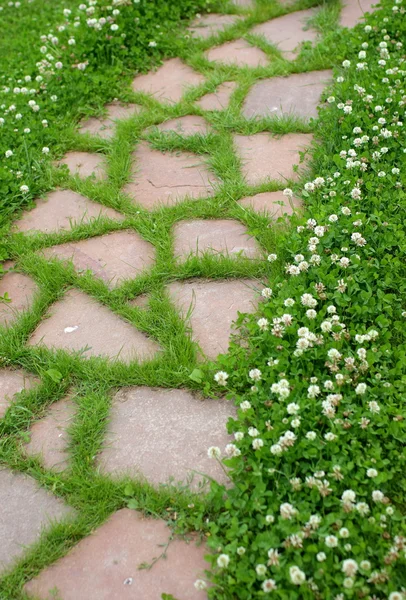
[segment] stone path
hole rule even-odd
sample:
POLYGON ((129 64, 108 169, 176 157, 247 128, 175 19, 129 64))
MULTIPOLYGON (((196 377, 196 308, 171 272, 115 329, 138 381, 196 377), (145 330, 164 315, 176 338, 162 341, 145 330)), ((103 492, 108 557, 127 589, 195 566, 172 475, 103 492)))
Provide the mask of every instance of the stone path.
MULTIPOLYGON (((306 164, 300 162, 302 153, 312 144, 311 122, 332 72, 328 70, 298 72, 295 63, 304 42, 316 46, 320 33, 306 22, 319 9, 293 10, 289 0, 280 3, 286 14, 246 28, 247 40, 241 31, 255 7, 255 0, 233 0, 235 14, 198 15, 187 32, 200 53, 201 72, 186 62, 187 57, 168 59, 154 71, 134 77, 132 102, 112 101, 102 113, 80 122, 77 134, 94 152, 70 151, 60 161, 59 188, 49 192, 16 220, 11 237, 17 236, 29 259, 5 264, 0 280, 0 334, 16 351, 12 361, 0 365, 0 423, 24 428, 16 443, 19 461, 33 461, 24 475, 2 464, 0 471, 0 577, 46 538, 55 523, 71 523, 78 511, 49 490, 51 480, 62 495, 74 467, 79 430, 89 445, 90 480, 105 477, 120 487, 124 477, 147 490, 179 481, 200 494, 207 476, 225 484, 228 479, 218 463, 207 458, 207 446, 225 447, 229 440, 225 422, 234 415, 233 405, 225 400, 205 400, 188 389, 190 372, 205 360, 226 352, 238 313, 254 311, 260 299, 262 258, 274 248, 263 246, 253 233, 300 209, 300 199, 284 197, 282 190, 297 180, 306 164), (70 389, 49 388, 49 380, 69 365, 73 354, 81 367, 70 389), (126 139, 121 149, 124 156, 131 128, 137 129, 131 154, 120 158, 111 144, 104 155, 99 146, 126 139), (109 391, 103 413, 91 395, 101 381, 109 391), (283 135, 274 135, 273 122, 295 117, 283 135), (83 429, 89 415, 96 420, 99 433, 83 429), (88 384, 89 397, 78 383, 88 384)), ((125 508, 114 512, 56 562, 30 572, 23 591, 30 597, 49 600, 56 589, 61 600, 160 599, 162 593, 172 594, 177 600, 203 600, 207 595, 192 584, 206 569, 204 545, 196 546, 195 540, 173 539, 165 522, 125 508), (155 563, 151 569, 138 569, 142 563, 155 563), (166 559, 155 560, 165 551, 166 559)), ((370 0, 347 0, 340 17, 343 26, 353 26, 371 4, 370 0)))

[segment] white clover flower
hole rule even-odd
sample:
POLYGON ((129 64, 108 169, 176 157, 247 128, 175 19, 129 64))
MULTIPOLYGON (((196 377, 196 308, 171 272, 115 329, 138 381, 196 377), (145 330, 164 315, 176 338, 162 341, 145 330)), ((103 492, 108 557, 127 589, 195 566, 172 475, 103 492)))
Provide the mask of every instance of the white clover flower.
POLYGON ((24 193, 28 192, 29 191, 29 187, 27 185, 24 185, 20 186, 20 191, 24 193))
POLYGON ((213 446, 208 448, 207 454, 209 458, 219 459, 221 456, 221 451, 219 447, 213 446))
POLYGON ((326 546, 330 548, 333 548, 338 546, 338 539, 336 536, 332 535, 328 535, 327 537, 326 535, 325 542, 326 546))
POLYGON ((290 199, 293 195, 293 191, 289 188, 285 188, 283 191, 283 195, 287 197, 290 197, 290 199))
POLYGON ((296 403, 290 403, 289 405, 288 403, 287 410, 288 414, 293 415, 297 414, 300 409, 300 406, 296 403))
POLYGON ((269 514, 267 516, 266 514, 265 520, 267 524, 271 524, 274 523, 275 519, 275 517, 273 515, 269 514))
POLYGON ((300 585, 306 581, 306 576, 304 572, 297 566, 291 566, 289 570, 290 579, 294 585, 300 585))
POLYGON ((42 149, 42 153, 44 154, 48 154, 50 150, 49 149, 48 147, 43 147, 42 149))
POLYGON ((366 560, 364 560, 360 562, 360 568, 366 571, 367 571, 371 569, 371 565, 370 561, 366 560))
POLYGON ((297 510, 291 504, 287 503, 283 503, 280 507, 280 514, 283 519, 291 520, 297 514, 297 510))
POLYGON ((263 296, 266 300, 267 299, 271 298, 273 292, 271 288, 264 288, 261 292, 262 298, 263 296))
POLYGON ((223 371, 219 371, 214 375, 214 379, 218 385, 224 386, 227 384, 227 380, 229 376, 228 373, 227 373, 223 371))
POLYGON ((283 450, 282 446, 279 444, 275 444, 270 447, 270 452, 274 455, 278 456, 278 455, 282 454, 283 450))
POLYGON ((205 581, 201 579, 197 579, 194 583, 194 586, 196 590, 202 591, 206 589, 207 587, 207 585, 205 581))
POLYGON ((367 389, 367 385, 364 383, 360 383, 356 386, 355 391, 355 393, 358 395, 364 395, 367 389))
POLYGON ((379 490, 376 490, 372 492, 372 498, 374 502, 378 503, 383 502, 384 498, 385 498, 383 493, 379 490))
POLYGON ((348 529, 344 527, 339 530, 339 536, 344 539, 349 537, 350 533, 348 529))
POLYGON ((337 435, 336 435, 331 432, 327 432, 324 436, 324 439, 329 442, 335 441, 337 439, 337 435))
POLYGON ((251 408, 251 405, 249 401, 243 401, 240 405, 240 409, 244 412, 245 412, 251 408))
POLYGON ((269 254, 267 259, 269 262, 273 262, 277 260, 277 255, 275 254, 269 254))
POLYGON ((249 372, 249 376, 252 380, 257 381, 259 381, 261 378, 262 374, 260 370, 255 368, 256 369, 251 369, 249 372))
POLYGON ((260 564, 256 565, 255 569, 258 576, 264 576, 267 570, 266 566, 263 564, 260 564))
POLYGON ((362 516, 366 516, 369 512, 370 510, 368 504, 364 502, 359 502, 360 503, 357 503, 355 509, 356 507, 357 512, 362 516))
POLYGON ((311 399, 316 398, 321 392, 320 387, 317 385, 310 385, 308 388, 307 392, 307 397, 311 399))
POLYGON ((352 578, 348 577, 346 577, 343 582, 343 587, 347 589, 351 589, 352 588, 354 584, 354 580, 352 578))
POLYGON ((315 440, 317 436, 316 432, 312 431, 308 431, 310 432, 307 432, 305 437, 309 440, 311 440, 311 441, 315 440))
POLYGON ((266 593, 273 591, 277 589, 277 586, 275 580, 271 579, 266 579, 261 585, 263 591, 266 593))
POLYGON ((317 304, 317 301, 311 294, 307 293, 306 293, 301 296, 301 301, 302 305, 310 308, 314 308, 317 304))
POLYGON ((241 441, 244 437, 244 433, 242 432, 236 432, 235 434, 234 432, 234 437, 236 441, 241 441))
POLYGON ((345 490, 342 495, 340 499, 344 502, 342 503, 351 503, 355 502, 356 497, 356 493, 352 490, 345 490))
POLYGON ((366 473, 369 478, 374 478, 378 476, 378 472, 377 470, 373 468, 369 468, 366 473))
POLYGON ((229 564, 230 560, 230 557, 226 554, 220 554, 217 559, 217 564, 219 568, 227 568, 229 564))
POLYGON ((249 427, 248 430, 248 435, 251 437, 257 437, 259 434, 259 430, 254 427, 249 427))
POLYGON ((255 438, 252 443, 252 446, 254 450, 258 450, 264 446, 264 444, 263 440, 259 438, 255 438))
POLYGON ((246 551, 245 547, 241 546, 239 547, 238 547, 236 551, 239 556, 243 556, 246 552, 246 551))
POLYGON ((403 593, 395 591, 390 593, 388 600, 404 600, 405 598, 403 593))
POLYGON ((342 66, 345 68, 349 68, 351 64, 352 63, 348 60, 344 60, 342 63, 342 66))
POLYGON ((322 562, 326 560, 327 557, 325 553, 323 552, 318 552, 316 556, 318 562, 322 562))
POLYGON ((368 403, 368 407, 371 413, 378 413, 380 412, 380 408, 379 404, 375 401, 371 401, 368 403))
POLYGON ((234 444, 230 443, 231 444, 227 444, 225 448, 225 452, 226 456, 231 457, 229 458, 236 457, 237 457, 241 455, 241 452, 234 444))
POLYGON ((264 318, 260 318, 257 322, 257 324, 261 331, 267 331, 269 328, 269 323, 268 319, 264 318))

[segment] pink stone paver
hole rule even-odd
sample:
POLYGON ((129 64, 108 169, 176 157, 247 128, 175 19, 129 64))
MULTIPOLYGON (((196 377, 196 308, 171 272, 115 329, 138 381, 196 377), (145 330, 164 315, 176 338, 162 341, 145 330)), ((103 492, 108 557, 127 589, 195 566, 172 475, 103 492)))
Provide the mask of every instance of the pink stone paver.
POLYGON ((50 308, 49 317, 42 321, 29 339, 29 346, 42 345, 52 349, 62 349, 68 351, 82 351, 83 357, 98 356, 121 360, 126 363, 136 359, 140 360, 151 359, 159 349, 157 343, 152 340, 97 301, 78 290, 72 289, 67 292, 63 299, 57 302, 50 308))
POLYGON ((205 135, 210 132, 210 127, 206 120, 202 117, 193 115, 188 115, 186 116, 172 119, 165 121, 157 126, 160 131, 169 132, 174 132, 184 136, 199 134, 205 135))
POLYGON ((238 135, 234 136, 234 140, 237 152, 242 162, 243 168, 243 173, 249 185, 257 185, 270 180, 298 180, 298 175, 293 169, 293 165, 298 165, 300 161, 300 157, 299 152, 304 150, 312 141, 312 134, 288 134, 284 135, 279 138, 273 137, 267 133, 260 133, 250 136, 242 136, 238 135))
POLYGON ((112 209, 104 206, 70 190, 65 190, 59 189, 48 194, 45 199, 37 199, 35 208, 25 213, 15 224, 18 231, 24 232, 39 231, 45 233, 51 233, 71 229, 72 225, 77 224, 86 224, 99 217, 103 217, 121 221, 124 219, 123 215, 112 209))
POLYGON ((188 87, 201 85, 204 81, 204 76, 197 72, 177 58, 173 58, 164 62, 163 64, 157 71, 142 75, 137 76, 133 81, 132 88, 135 92, 140 92, 153 95, 157 100, 172 103, 176 103, 180 101, 184 93, 188 87))
POLYGON ((218 219, 216 220, 202 220, 182 221, 177 223, 174 228, 174 253, 175 257, 185 258, 191 254, 200 254, 206 252, 229 255, 240 254, 245 257, 253 259, 261 257, 261 250, 255 239, 247 234, 246 227, 241 223, 237 221, 229 219, 218 219))
POLYGON ((121 284, 124 280, 133 278, 149 267, 154 263, 155 250, 151 243, 145 241, 136 231, 118 231, 101 236, 90 238, 76 242, 70 242, 45 249, 39 252, 47 258, 55 257, 64 261, 72 260, 75 270, 81 272, 88 270, 92 271, 95 277, 99 278, 112 288, 121 284))
POLYGON ((129 305, 134 307, 143 308, 148 308, 149 298, 148 294, 141 294, 129 302, 129 305))
POLYGON ((239 200, 239 204, 244 207, 250 208, 256 212, 261 213, 265 213, 271 218, 276 219, 284 215, 290 215, 297 211, 301 206, 300 200, 296 198, 292 198, 292 203, 290 203, 288 198, 283 195, 282 191, 278 191, 274 192, 268 192, 260 193, 250 197, 246 197, 239 200))
POLYGON ((27 373, 22 370, 0 369, 0 418, 2 418, 10 404, 16 399, 16 395, 22 391, 31 389, 40 383, 38 379, 32 375, 27 373))
POLYGON ((26 547, 38 541, 43 529, 49 527, 51 520, 62 520, 73 516, 73 510, 49 492, 39 486, 31 477, 0 468, 0 503, 1 507, 0 520, 0 573, 9 567, 26 553, 26 547))
POLYGON ((214 61, 229 65, 234 65, 240 67, 254 67, 267 66, 269 61, 268 57, 263 51, 256 47, 251 45, 243 39, 240 39, 228 42, 210 49, 205 53, 209 61, 214 61))
POLYGON ((106 167, 106 160, 104 155, 95 153, 81 152, 68 152, 63 159, 59 161, 58 165, 67 165, 69 170, 72 175, 77 175, 82 178, 85 178, 93 176, 98 180, 103 180, 107 178, 106 167))
POLYGON ((67 468, 69 456, 67 450, 69 442, 67 431, 76 413, 76 405, 72 399, 67 397, 51 405, 44 417, 32 425, 30 431, 31 437, 29 442, 25 446, 25 451, 28 455, 33 456, 41 455, 41 460, 45 467, 60 472, 67 468))
POLYGON ((10 301, 6 302, 0 301, 0 326, 10 325, 19 317, 21 313, 29 309, 32 305, 34 297, 38 289, 37 284, 28 276, 20 273, 9 271, 0 279, 0 298, 8 294, 10 301))
POLYGON ((365 12, 373 12, 374 8, 373 7, 378 4, 378 0, 344 0, 344 6, 342 9, 340 19, 340 24, 344 27, 354 27, 363 17, 365 12))
POLYGON ((190 318, 193 339, 197 342, 206 356, 211 359, 215 359, 217 355, 227 351, 232 330, 232 324, 236 319, 239 312, 251 313, 256 309, 258 293, 253 289, 258 284, 253 280, 231 280, 215 281, 192 280, 184 282, 174 282, 167 287, 172 300, 185 318, 191 306, 192 310, 190 318))
POLYGON ((135 201, 143 206, 148 210, 152 210, 160 205, 173 205, 186 198, 197 199, 212 196, 214 191, 213 184, 218 181, 215 175, 210 172, 200 157, 194 154, 185 152, 163 153, 153 149, 145 142, 141 142, 133 154, 134 161, 132 173, 134 181, 126 185, 124 189, 135 201))
POLYGON ((253 85, 245 101, 243 111, 244 116, 248 118, 260 116, 259 117, 292 115, 307 119, 311 117, 317 118, 317 109, 323 89, 331 82, 333 72, 329 70, 293 74, 287 77, 277 77, 260 81, 253 85))
POLYGON ((207 14, 198 17, 192 22, 188 30, 193 36, 205 39, 233 25, 242 18, 235 15, 207 14))
POLYGON ((82 540, 64 557, 43 571, 23 588, 30 597, 37 597, 43 600, 49 600, 53 598, 51 590, 58 589, 58 598, 65 600, 161 600, 163 593, 170 594, 178 600, 207 600, 207 593, 194 589, 194 581, 203 575, 207 565, 204 559, 207 549, 202 545, 198 547, 192 540, 188 542, 175 538, 166 549, 171 532, 164 521, 144 517, 141 513, 128 509, 122 509, 111 516, 106 522, 90 535, 82 540), (165 551, 166 557, 155 562, 151 569, 138 569, 141 564, 150 564, 165 551))
POLYGON ((181 481, 184 483, 193 476, 192 487, 196 490, 202 481, 202 473, 224 483, 228 480, 217 462, 208 457, 207 451, 210 446, 218 446, 222 450, 231 441, 226 429, 228 418, 236 415, 232 403, 215 400, 201 400, 187 390, 140 387, 129 387, 121 390, 115 395, 104 446, 99 461, 102 472, 116 478, 126 474, 135 477, 144 477, 153 484, 166 483, 171 479, 176 483, 181 481))
POLYGON ((315 42, 317 35, 317 31, 306 27, 306 23, 316 12, 312 9, 293 12, 260 24, 256 26, 252 29, 252 33, 264 36, 268 42, 277 46, 285 58, 290 60, 296 58, 299 52, 295 51, 301 43, 308 41, 315 42))
POLYGON ((88 133, 91 135, 96 135, 104 139, 108 139, 114 136, 117 120, 128 119, 140 111, 141 107, 135 104, 122 104, 118 102, 114 102, 106 105, 107 113, 105 118, 91 117, 82 123, 79 129, 79 133, 88 133))
POLYGON ((195 103, 204 110, 223 110, 227 108, 232 94, 237 87, 237 83, 233 81, 228 81, 230 82, 225 82, 219 85, 215 92, 206 94, 195 103))

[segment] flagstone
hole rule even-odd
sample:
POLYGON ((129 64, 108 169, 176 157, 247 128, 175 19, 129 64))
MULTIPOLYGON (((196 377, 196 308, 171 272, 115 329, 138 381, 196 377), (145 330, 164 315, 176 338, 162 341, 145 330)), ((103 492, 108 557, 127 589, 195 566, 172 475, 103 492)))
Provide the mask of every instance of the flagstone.
POLYGON ((35 294, 38 290, 37 284, 28 276, 20 273, 9 271, 0 279, 0 298, 8 295, 9 301, 0 301, 0 326, 10 325, 19 317, 21 313, 31 308, 35 294))
POLYGON ((195 199, 212 196, 214 192, 214 185, 218 180, 214 174, 209 171, 200 156, 187 152, 171 152, 163 153, 150 147, 148 143, 141 141, 133 155, 134 159, 132 173, 134 180, 124 187, 124 191, 130 195, 137 203, 142 205, 148 210, 152 210, 162 204, 169 206, 173 205, 186 198, 195 199))
POLYGON ((173 282, 168 287, 169 294, 172 300, 179 309, 183 317, 187 315, 191 307, 190 323, 192 331, 192 337, 199 345, 205 355, 211 359, 215 359, 218 354, 227 352, 232 331, 232 325, 238 316, 238 312, 251 313, 256 309, 258 293, 254 289, 257 283, 253 280, 232 280, 212 281, 193 279, 195 280, 173 282))
POLYGON ((261 250, 255 239, 247 234, 246 227, 241 223, 232 219, 200 220, 182 221, 178 222, 174 228, 174 251, 175 257, 185 258, 192 254, 201 254, 205 252, 209 252, 213 254, 218 254, 233 255, 238 254, 251 259, 261 257, 261 250))
POLYGON ((52 233, 71 229, 73 225, 82 224, 87 224, 98 218, 103 217, 121 221, 125 218, 122 215, 113 209, 104 206, 70 190, 66 190, 58 189, 48 194, 45 199, 38 199, 35 201, 36 207, 29 211, 24 213, 20 219, 16 221, 15 225, 17 230, 23 232, 34 232, 52 233))
POLYGON ((206 14, 198 17, 192 22, 188 30, 193 36, 205 39, 222 31, 238 22, 242 18, 236 15, 214 14, 206 14))
POLYGON ((17 398, 17 394, 24 390, 28 391, 40 383, 40 380, 34 376, 22 370, 14 370, 6 368, 2 368, 0 371, 0 418, 3 417, 7 409, 17 398))
POLYGON ((133 91, 152 95, 157 100, 172 103, 176 103, 180 101, 184 93, 188 87, 197 86, 204 82, 204 76, 197 72, 177 58, 173 58, 164 62, 155 72, 151 72, 144 75, 139 75, 133 80, 132 87, 133 91))
POLYGON ((82 152, 76 151, 74 152, 68 152, 63 159, 59 160, 59 165, 67 165, 71 175, 77 175, 82 178, 85 178, 93 176, 98 180, 103 180, 107 178, 106 167, 106 159, 104 155, 96 153, 82 152))
POLYGON ((315 41, 317 37, 317 32, 314 28, 307 27, 306 23, 316 12, 312 9, 296 11, 277 18, 272 19, 256 26, 252 29, 252 33, 256 34, 263 35, 268 42, 278 47, 286 59, 295 59, 299 53, 299 46, 304 42, 310 41, 311 42, 315 41))
POLYGON ((350 28, 355 26, 363 17, 365 12, 372 12, 375 10, 374 6, 378 5, 378 0, 344 0, 344 5, 341 12, 340 18, 340 22, 341 26, 350 28))
POLYGON ((151 359, 159 349, 159 345, 144 334, 122 319, 105 306, 79 290, 71 289, 65 295, 63 299, 58 301, 51 307, 47 316, 39 325, 28 341, 29 346, 44 345, 51 349, 62 349, 68 351, 82 352, 82 357, 99 356, 120 360, 127 363, 135 359, 139 360, 151 359))
POLYGON ((149 298, 148 294, 142 294, 131 300, 129 301, 129 305, 133 307, 142 308, 148 308, 149 298))
POLYGON ((278 117, 290 115, 306 118, 318 118, 317 107, 324 89, 331 81, 333 73, 329 70, 293 74, 287 77, 276 77, 259 81, 253 85, 244 102, 243 113, 246 118, 274 116, 278 117))
POLYGON ((237 39, 209 49, 205 54, 210 61, 214 61, 229 65, 231 64, 240 67, 252 67, 267 66, 269 61, 268 57, 263 51, 256 47, 251 45, 243 39, 237 39))
POLYGON ((33 424, 30 429, 30 441, 25 444, 25 452, 30 456, 36 456, 40 455, 41 461, 46 468, 60 472, 66 469, 69 461, 68 446, 70 441, 67 431, 76 413, 76 405, 71 397, 66 397, 50 406, 45 416, 33 424))
POLYGON ((124 508, 113 514, 106 522, 77 544, 68 554, 40 573, 37 577, 26 584, 24 589, 28 596, 46 600, 51 600, 55 589, 58 598, 65 600, 161 600, 163 594, 168 594, 179 600, 207 600, 207 592, 195 590, 194 581, 199 577, 204 577, 204 571, 207 567, 204 556, 208 549, 203 545, 197 546, 195 539, 191 535, 188 542, 183 539, 175 538, 170 541, 171 531, 163 520, 145 517, 139 512, 124 508), (143 565, 153 565, 152 568, 139 568, 143 565), (155 560, 164 553, 165 557, 155 560))
POLYGON ((76 242, 69 242, 41 250, 41 254, 48 258, 55 257, 64 261, 72 261, 75 269, 79 273, 88 270, 111 287, 115 287, 121 284, 124 280, 134 278, 154 263, 155 251, 154 246, 142 238, 136 231, 116 231, 105 235, 90 238, 76 242))
POLYGON ((204 110, 223 110, 227 108, 229 104, 231 96, 237 86, 237 83, 233 81, 229 81, 223 83, 218 86, 215 92, 206 94, 195 103, 204 110))
POLYGON ((169 132, 174 132, 180 135, 188 136, 198 134, 206 135, 210 131, 210 127, 206 120, 202 117, 193 115, 187 115, 187 116, 171 119, 166 121, 156 126, 160 131, 169 132))
POLYGON ((12 566, 14 562, 23 556, 26 551, 26 547, 38 541, 43 530, 49 527, 52 521, 65 519, 74 516, 74 511, 60 500, 44 489, 40 487, 34 479, 25 475, 0 468, 0 503, 1 507, 0 520, 0 573, 12 566))
POLYGON ((79 130, 80 133, 88 133, 91 135, 96 135, 104 139, 108 139, 114 136, 117 120, 128 119, 140 111, 141 107, 135 104, 123 104, 119 102, 113 102, 107 105, 106 104, 107 113, 104 118, 92 117, 81 123, 79 130))
POLYGON ((198 489, 205 474, 225 484, 227 479, 218 462, 208 457, 207 451, 210 446, 217 446, 223 449, 231 441, 226 429, 227 418, 235 415, 233 405, 227 401, 209 400, 201 400, 188 390, 139 387, 131 387, 120 390, 114 398, 103 450, 98 461, 102 472, 116 478, 126 475, 144 478, 154 484, 173 482, 190 482, 193 489, 198 489))
POLYGON ((293 166, 300 163, 300 154, 312 141, 312 134, 287 134, 278 138, 266 133, 259 133, 251 136, 234 135, 234 141, 237 152, 242 162, 242 170, 248 185, 258 185, 270 180, 297 180, 300 176, 294 171, 293 166))
POLYGON ((249 197, 245 197, 238 201, 239 204, 244 207, 250 208, 258 213, 264 213, 271 218, 276 219, 284 215, 290 215, 297 211, 301 206, 300 200, 294 197, 291 200, 285 196, 284 196, 282 191, 277 191, 275 192, 266 192, 257 194, 249 197))

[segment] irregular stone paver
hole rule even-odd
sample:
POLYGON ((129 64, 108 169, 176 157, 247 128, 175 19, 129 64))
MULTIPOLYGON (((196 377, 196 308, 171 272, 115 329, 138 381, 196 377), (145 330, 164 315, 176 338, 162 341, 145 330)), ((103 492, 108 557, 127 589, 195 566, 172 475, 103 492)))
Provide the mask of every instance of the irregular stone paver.
POLYGON ((141 92, 152 95, 159 101, 163 101, 171 103, 176 103, 180 101, 184 93, 188 87, 201 85, 204 81, 204 77, 200 74, 184 63, 178 58, 174 58, 164 62, 163 64, 157 71, 138 76, 133 80, 132 89, 136 92, 141 92))
POLYGON ((278 180, 282 181, 287 179, 298 180, 298 175, 293 169, 293 165, 298 165, 300 160, 299 151, 303 151, 305 147, 311 143, 312 138, 312 134, 286 134, 277 139, 266 133, 260 133, 250 136, 242 136, 238 135, 234 136, 235 145, 243 165, 243 173, 249 185, 257 185, 268 180, 278 180))
POLYGON ((240 20, 240 17, 233 15, 207 14, 196 18, 188 29, 192 34, 193 36, 206 39, 233 25, 240 20))
POLYGON ((175 538, 166 548, 171 533, 164 521, 144 517, 141 513, 128 509, 122 509, 111 516, 108 521, 90 535, 79 542, 68 554, 46 569, 24 587, 30 597, 34 596, 44 600, 52 600, 51 590, 56 589, 58 593, 57 597, 66 600, 160 600, 164 592, 179 600, 207 600, 207 594, 194 588, 194 581, 202 575, 207 565, 203 557, 207 550, 203 545, 198 547, 192 540, 188 543, 175 538), (155 563, 151 569, 138 569, 141 564, 150 564, 165 551, 166 556, 155 563))
POLYGON ((152 210, 161 204, 168 205, 173 205, 187 197, 195 199, 212 196, 214 191, 213 184, 218 180, 208 169, 200 157, 194 154, 185 152, 163 153, 153 149, 145 142, 141 142, 134 153, 133 174, 135 180, 124 187, 124 191, 148 210, 152 210))
POLYGON ((49 317, 41 322, 28 341, 30 346, 43 345, 49 348, 63 349, 69 351, 83 351, 83 357, 100 356, 114 358, 127 363, 135 359, 142 360, 153 357, 159 348, 157 344, 100 303, 78 290, 72 289, 67 292, 64 298, 53 305, 49 312, 49 317))
POLYGON ((234 40, 234 41, 227 42, 219 46, 210 49, 205 53, 208 59, 208 60, 230 65, 231 64, 240 67, 252 67, 267 66, 268 62, 268 57, 263 51, 256 47, 252 46, 243 39, 234 40))
POLYGON ((123 280, 133 278, 153 264, 155 252, 154 247, 137 233, 133 231, 118 231, 101 236, 90 238, 76 242, 70 242, 44 249, 40 253, 47 258, 55 257, 61 260, 72 261, 76 271, 80 272, 88 270, 92 271, 95 276, 101 279, 112 288, 121 284, 123 280))
POLYGON ((203 117, 192 115, 187 115, 187 116, 171 119, 162 123, 157 126, 160 131, 171 131, 186 136, 198 134, 209 134, 210 128, 207 122, 203 117))
POLYGON ((141 294, 129 302, 129 305, 132 306, 140 308, 147 308, 149 302, 149 298, 148 294, 141 294))
POLYGON ((51 405, 47 412, 46 416, 33 424, 30 429, 31 439, 25 446, 26 453, 31 456, 41 455, 41 460, 45 467, 60 472, 67 468, 69 456, 67 450, 69 442, 67 431, 76 413, 76 405, 72 399, 68 397, 61 400, 51 405))
POLYGON ((317 109, 323 89, 331 82, 332 74, 329 70, 293 74, 287 77, 277 77, 260 81, 253 85, 244 103, 243 112, 244 116, 248 118, 258 116, 262 117, 292 115, 306 118, 317 117, 317 109))
POLYGON ((124 219, 123 215, 112 209, 104 206, 70 190, 57 190, 48 194, 45 199, 37 199, 35 208, 28 212, 25 212, 21 218, 15 222, 16 229, 22 232, 37 231, 48 233, 71 229, 73 224, 86 224, 100 217, 104 217, 121 221, 124 219))
POLYGON ((72 175, 77 175, 82 178, 85 178, 93 176, 98 180, 103 180, 107 178, 107 175, 105 171, 106 165, 106 160, 104 156, 96 153, 80 152, 68 152, 63 159, 59 160, 59 165, 67 165, 69 170, 72 175))
POLYGON ((298 46, 305 41, 315 41, 317 36, 317 31, 306 27, 306 23, 310 17, 314 16, 315 11, 311 9, 293 12, 260 24, 256 26, 252 29, 252 33, 263 35, 269 43, 276 45, 286 59, 295 59, 299 52, 298 46))
POLYGON ((344 5, 341 12, 340 19, 340 24, 344 27, 348 27, 350 28, 355 26, 359 20, 361 20, 366 12, 373 12, 374 8, 373 8, 378 2, 378 0, 345 0, 344 5))
POLYGON ((16 394, 17 394, 24 390, 29 390, 41 382, 35 377, 21 370, 0 369, 0 418, 2 418, 10 405, 15 399, 16 394))
POLYGON ((208 457, 207 451, 210 446, 217 446, 223 449, 230 440, 226 430, 226 424, 229 417, 235 415, 233 405, 225 401, 200 400, 187 390, 140 387, 131 387, 119 391, 114 398, 113 405, 103 450, 99 461, 103 472, 119 478, 125 474, 135 477, 144 477, 153 484, 166 483, 172 478, 174 482, 185 482, 193 475, 192 487, 196 489, 202 481, 202 473, 224 483, 227 479, 219 464, 208 457))
POLYGON ((301 202, 296 198, 292 198, 291 204, 287 197, 283 195, 282 191, 277 191, 275 192, 268 192, 260 193, 250 197, 243 198, 238 202, 241 206, 249 208, 259 213, 265 213, 271 218, 276 219, 284 215, 290 215, 301 207, 301 202))
POLYGON ((14 561, 23 556, 26 551, 25 547, 38 541, 42 530, 50 525, 50 520, 59 520, 73 515, 73 510, 60 500, 44 489, 39 487, 35 480, 27 476, 0 468, 0 503, 1 507, 0 520, 0 573, 10 566, 14 561))
POLYGON ((19 317, 21 312, 28 310, 32 304, 34 296, 38 289, 36 283, 29 277, 23 274, 9 271, 0 280, 0 298, 8 294, 10 301, 5 302, 0 300, 0 325, 10 325, 19 317))
POLYGON ((206 94, 195 103, 204 110, 223 110, 227 108, 229 104, 230 99, 233 92, 237 86, 237 82, 232 81, 221 83, 218 87, 215 92, 206 94))
POLYGON ((248 258, 259 258, 262 254, 259 246, 255 239, 247 234, 246 227, 237 221, 229 219, 205 220, 182 221, 176 224, 174 228, 174 251, 175 257, 180 257, 184 258, 192 254, 200 254, 204 252, 230 254, 240 254, 248 258))
POLYGON ((252 280, 233 280, 213 281, 192 280, 184 282, 174 282, 167 287, 172 300, 178 307, 184 317, 192 305, 193 309, 190 318, 193 339, 198 342, 202 350, 208 358, 215 359, 219 353, 225 353, 228 348, 230 335, 232 331, 232 324, 236 319, 239 312, 252 313, 256 307, 258 295, 254 289, 256 282, 252 280))
POLYGON ((113 137, 117 123, 117 120, 127 119, 139 112, 141 107, 135 104, 122 104, 118 102, 114 102, 106 105, 107 113, 106 117, 102 118, 92 117, 82 123, 79 129, 79 133, 88 133, 91 135, 96 135, 104 139, 108 139, 113 137))

